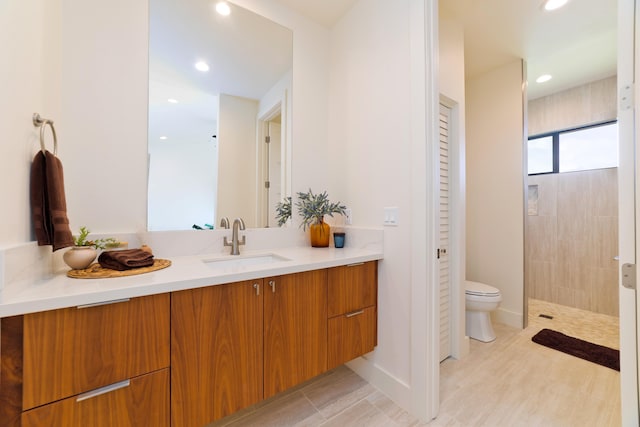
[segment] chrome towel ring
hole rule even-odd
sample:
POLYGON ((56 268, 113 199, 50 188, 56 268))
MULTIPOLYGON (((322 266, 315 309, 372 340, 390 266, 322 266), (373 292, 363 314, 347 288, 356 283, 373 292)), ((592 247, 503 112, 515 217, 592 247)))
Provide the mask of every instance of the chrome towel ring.
POLYGON ((57 155, 57 139, 56 132, 54 126, 54 122, 51 120, 42 118, 38 113, 33 113, 33 123, 36 127, 40 126, 40 140, 41 150, 44 155, 46 150, 44 140, 45 133, 45 129, 48 124, 52 132, 54 143, 53 155, 57 155))

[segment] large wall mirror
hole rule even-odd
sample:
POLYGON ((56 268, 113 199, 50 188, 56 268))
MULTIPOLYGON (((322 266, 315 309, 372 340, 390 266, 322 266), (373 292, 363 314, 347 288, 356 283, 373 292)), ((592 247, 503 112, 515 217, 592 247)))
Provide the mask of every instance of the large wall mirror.
POLYGON ((212 0, 150 0, 149 68, 148 193, 148 229, 153 231, 219 227, 221 218, 243 218, 248 227, 276 227, 275 204, 290 195, 292 45, 292 31, 265 18, 231 3, 212 0))

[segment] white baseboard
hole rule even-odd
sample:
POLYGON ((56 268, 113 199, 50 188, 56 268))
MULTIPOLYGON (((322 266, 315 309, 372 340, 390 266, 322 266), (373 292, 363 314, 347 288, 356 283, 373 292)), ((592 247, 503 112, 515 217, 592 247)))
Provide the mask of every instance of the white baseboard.
POLYGON ((522 329, 524 324, 523 322, 524 318, 522 313, 518 313, 504 309, 500 307, 491 313, 492 319, 494 321, 500 323, 517 328, 522 329))
POLYGON ((348 362, 346 365, 364 379, 379 390, 399 406, 411 414, 412 397, 411 388, 407 383, 392 375, 383 369, 376 365, 370 360, 365 357, 361 357, 348 362))

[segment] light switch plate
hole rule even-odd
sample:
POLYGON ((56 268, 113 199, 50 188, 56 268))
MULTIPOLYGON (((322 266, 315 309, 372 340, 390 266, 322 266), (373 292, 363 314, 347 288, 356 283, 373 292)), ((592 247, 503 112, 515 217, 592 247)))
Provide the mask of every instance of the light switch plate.
POLYGON ((385 207, 384 210, 384 216, 383 225, 386 226, 397 226, 399 222, 399 209, 396 207, 385 207))

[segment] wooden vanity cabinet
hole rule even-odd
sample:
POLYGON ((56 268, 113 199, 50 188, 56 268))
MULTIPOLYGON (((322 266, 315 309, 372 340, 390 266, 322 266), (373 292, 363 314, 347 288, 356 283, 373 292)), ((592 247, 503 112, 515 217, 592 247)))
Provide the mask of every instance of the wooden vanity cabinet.
MULTIPOLYGON (((168 386, 154 386, 163 382, 163 373, 154 374, 169 368, 169 293, 42 312, 2 319, 0 325, 2 332, 0 375, 0 416, 5 424, 19 426, 21 421, 27 425, 43 425, 86 426, 83 416, 117 420, 136 420, 143 416, 148 404, 158 408, 158 419, 162 418, 164 402, 168 401, 168 386), (153 389, 153 394, 142 396, 141 390, 153 389), (119 388, 114 385, 129 381, 129 386, 119 388), (39 420, 65 420, 60 423, 39 420), (153 388, 145 385, 150 381, 154 383, 153 388), (90 392, 77 402, 78 396, 90 392)), ((156 425, 167 425, 169 417, 156 425)), ((124 422, 111 425, 136 425, 124 422)))
POLYGON ((276 394, 327 370, 327 270, 307 272, 181 291, 172 293, 171 302, 171 414, 172 426, 203 426, 276 394))
POLYGON ((265 279, 264 306, 264 398, 267 398, 327 371, 327 270, 323 269, 269 278, 265 279))
POLYGON ((60 425, 69 426, 203 426, 292 387, 372 350, 376 344, 377 306, 377 265, 375 261, 347 266, 303 272, 255 280, 212 286, 86 306, 54 310, 0 319, 0 425, 28 427, 60 425))
POLYGON ((328 369, 332 369, 350 360, 372 351, 377 344, 377 261, 358 263, 328 269, 328 369))
POLYGON ((262 280, 254 280, 181 291, 172 293, 171 308, 171 412, 172 426, 203 426, 263 399, 263 351, 262 328, 263 321, 262 280))
POLYGON ((165 368, 158 371, 133 378, 113 385, 103 390, 98 390, 35 408, 22 413, 22 427, 65 426, 117 427, 169 426, 169 368, 165 368))

